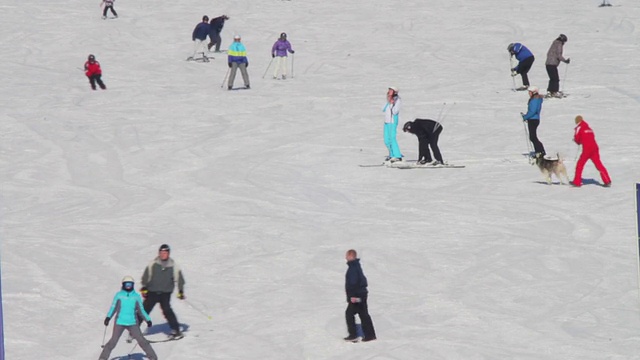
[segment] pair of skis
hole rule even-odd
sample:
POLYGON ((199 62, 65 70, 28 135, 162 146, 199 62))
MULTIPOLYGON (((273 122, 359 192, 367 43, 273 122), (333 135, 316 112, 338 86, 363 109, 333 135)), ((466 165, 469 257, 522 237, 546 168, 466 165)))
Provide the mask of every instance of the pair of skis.
POLYGON ((378 164, 362 164, 358 166, 363 167, 383 167, 385 166, 390 168, 405 169, 433 169, 454 168, 465 168, 465 165, 442 164, 436 165, 422 165, 415 162, 398 162, 392 163, 385 162, 378 164))

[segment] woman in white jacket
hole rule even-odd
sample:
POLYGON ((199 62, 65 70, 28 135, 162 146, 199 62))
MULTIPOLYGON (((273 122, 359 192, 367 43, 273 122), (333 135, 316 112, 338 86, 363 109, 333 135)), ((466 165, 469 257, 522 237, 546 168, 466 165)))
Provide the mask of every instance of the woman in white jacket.
POLYGON ((402 161, 402 157, 396 137, 397 133, 397 128, 399 121, 399 114, 401 105, 401 101, 398 94, 398 87, 389 87, 387 94, 387 102, 383 109, 385 114, 384 133, 384 141, 389 153, 387 160, 391 162, 402 161))

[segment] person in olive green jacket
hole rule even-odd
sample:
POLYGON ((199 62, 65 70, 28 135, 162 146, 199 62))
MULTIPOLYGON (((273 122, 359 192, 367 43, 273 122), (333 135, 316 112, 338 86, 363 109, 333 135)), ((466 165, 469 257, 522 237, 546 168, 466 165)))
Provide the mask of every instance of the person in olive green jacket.
POLYGON ((177 284, 178 290, 178 299, 185 300, 184 289, 185 281, 182 272, 174 260, 170 256, 170 247, 166 244, 162 244, 159 249, 159 255, 145 268, 141 282, 142 286, 141 293, 144 298, 143 308, 149 314, 156 304, 159 303, 164 315, 172 330, 171 337, 182 337, 178 320, 170 304, 171 295, 177 284))

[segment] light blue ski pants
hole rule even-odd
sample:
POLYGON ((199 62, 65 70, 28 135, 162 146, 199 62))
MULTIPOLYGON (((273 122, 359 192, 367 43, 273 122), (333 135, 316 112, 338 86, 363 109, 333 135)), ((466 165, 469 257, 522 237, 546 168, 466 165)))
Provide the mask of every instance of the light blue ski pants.
POLYGON ((398 120, 394 118, 394 123, 384 123, 384 142, 389 152, 389 156, 393 158, 400 158, 402 157, 396 137, 397 137, 397 132, 398 120))

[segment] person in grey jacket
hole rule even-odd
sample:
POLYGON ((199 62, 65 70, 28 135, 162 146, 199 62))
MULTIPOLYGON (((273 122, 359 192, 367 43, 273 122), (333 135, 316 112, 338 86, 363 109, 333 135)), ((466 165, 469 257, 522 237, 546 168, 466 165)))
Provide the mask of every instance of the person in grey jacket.
POLYGON ((178 299, 185 300, 184 289, 185 281, 182 272, 174 260, 170 258, 170 247, 166 244, 162 244, 159 249, 159 255, 145 268, 141 282, 142 286, 141 293, 144 298, 143 306, 146 313, 150 313, 156 304, 159 303, 164 315, 172 330, 171 337, 181 337, 182 335, 177 318, 170 304, 171 295, 175 288, 176 283, 178 288, 178 299))
POLYGON ((546 70, 549 77, 549 81, 547 91, 547 97, 563 97, 559 90, 559 81, 560 83, 558 68, 560 62, 570 63, 570 59, 565 59, 563 56, 563 46, 567 41, 566 35, 560 34, 558 38, 553 41, 547 53, 546 66, 546 70))

